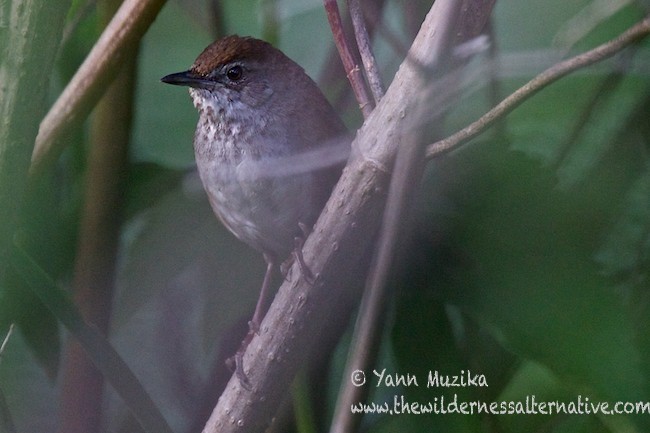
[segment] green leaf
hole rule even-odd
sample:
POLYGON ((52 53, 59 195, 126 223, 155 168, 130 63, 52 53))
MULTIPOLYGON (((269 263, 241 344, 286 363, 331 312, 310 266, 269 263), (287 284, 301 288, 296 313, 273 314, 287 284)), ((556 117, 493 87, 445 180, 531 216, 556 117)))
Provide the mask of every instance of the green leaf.
POLYGON ((5 269, 7 262, 6 258, 17 227, 24 193, 27 185, 27 173, 34 141, 44 108, 45 97, 55 57, 58 47, 65 14, 70 4, 70 1, 48 2, 33 0, 18 0, 0 3, 0 84, 0 176, 0 281, 4 278, 5 269))
POLYGON ((484 143, 480 151, 467 152, 462 159, 471 160, 472 175, 456 181, 463 186, 453 194, 457 209, 450 238, 462 253, 463 261, 447 264, 448 276, 444 285, 445 299, 471 315, 488 330, 507 348, 522 358, 533 360, 551 371, 576 394, 585 393, 596 399, 634 401, 648 399, 648 391, 643 384, 646 377, 641 365, 642 351, 635 340, 637 323, 626 298, 603 276, 593 258, 598 241, 607 231, 607 216, 613 206, 604 206, 605 196, 593 201, 597 193, 590 189, 568 193, 558 190, 550 173, 519 154, 505 152, 484 143))

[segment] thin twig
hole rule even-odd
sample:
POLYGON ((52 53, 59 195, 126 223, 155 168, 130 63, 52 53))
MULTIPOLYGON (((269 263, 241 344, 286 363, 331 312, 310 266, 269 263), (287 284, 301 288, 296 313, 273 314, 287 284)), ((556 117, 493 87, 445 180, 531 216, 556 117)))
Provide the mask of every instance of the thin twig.
POLYGON ((452 150, 465 143, 484 131, 496 121, 509 113, 526 100, 550 84, 572 72, 608 58, 619 52, 628 46, 647 36, 650 32, 650 16, 647 16, 640 22, 633 26, 616 38, 605 43, 591 50, 556 64, 541 73, 507 97, 500 103, 477 120, 453 135, 429 145, 426 152, 426 158, 430 159, 452 150))
POLYGON ((120 8, 73 77, 42 121, 36 139, 30 170, 30 175, 39 172, 42 166, 56 159, 65 145, 65 141, 60 139, 73 124, 84 119, 118 72, 124 54, 135 47, 164 4, 166 0, 126 0, 120 8))
POLYGON ((374 107, 366 89, 364 80, 359 67, 355 62, 345 38, 343 31, 343 26, 341 17, 336 0, 324 0, 324 4, 328 19, 336 45, 348 79, 354 92, 364 118, 367 118, 372 111, 374 107))
POLYGON ((360 55, 364 66, 364 72, 370 89, 374 97, 375 104, 379 103, 384 93, 384 88, 378 68, 376 60, 371 47, 370 39, 359 0, 348 0, 348 6, 360 55))

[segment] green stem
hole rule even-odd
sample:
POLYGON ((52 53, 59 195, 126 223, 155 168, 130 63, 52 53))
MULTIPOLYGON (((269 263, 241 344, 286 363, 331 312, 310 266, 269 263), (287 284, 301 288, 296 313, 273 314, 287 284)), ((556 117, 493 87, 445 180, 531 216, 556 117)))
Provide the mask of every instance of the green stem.
MULTIPOLYGON (((74 301, 86 320, 96 326, 104 335, 108 333, 114 287, 122 204, 124 196, 124 179, 127 172, 128 150, 132 119, 137 50, 131 50, 123 54, 125 60, 121 71, 95 109, 93 115, 90 137, 91 147, 85 177, 86 188, 75 261, 73 284, 74 301)), ((86 355, 82 346, 74 338, 67 342, 63 367, 61 390, 61 407, 59 431, 68 433, 98 432, 101 421, 104 379, 86 355)), ((122 0, 102 0, 98 4, 100 18, 104 24, 108 24, 122 0)))
POLYGON ((71 1, 14 0, 0 2, 0 271, 0 281, 5 278, 8 253, 18 224, 18 220, 27 183, 27 174, 34 142, 45 106, 45 98, 67 11, 71 1))

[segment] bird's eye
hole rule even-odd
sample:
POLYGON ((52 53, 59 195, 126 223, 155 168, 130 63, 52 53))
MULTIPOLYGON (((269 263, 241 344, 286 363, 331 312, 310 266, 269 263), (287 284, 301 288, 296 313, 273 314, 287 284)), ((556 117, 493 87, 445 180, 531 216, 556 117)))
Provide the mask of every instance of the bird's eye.
POLYGON ((241 79, 243 75, 243 69, 240 65, 235 65, 228 69, 226 73, 227 78, 232 81, 237 81, 241 79))

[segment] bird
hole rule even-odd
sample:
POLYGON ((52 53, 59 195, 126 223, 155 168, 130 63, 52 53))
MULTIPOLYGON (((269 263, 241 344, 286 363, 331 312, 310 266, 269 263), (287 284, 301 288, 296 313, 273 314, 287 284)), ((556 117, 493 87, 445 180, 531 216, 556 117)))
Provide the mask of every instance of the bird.
POLYGON ((199 114, 193 142, 197 169, 213 211, 223 225, 239 239, 262 254, 267 266, 253 316, 249 323, 249 331, 235 356, 235 370, 244 386, 249 384, 243 368, 243 352, 259 329, 270 299, 272 276, 282 261, 296 259, 305 278, 312 278, 301 254, 302 240, 316 221, 340 175, 349 151, 348 131, 337 112, 304 69, 271 44, 255 38, 232 35, 220 39, 207 46, 188 70, 164 76, 161 82, 189 87, 190 96, 199 114))

